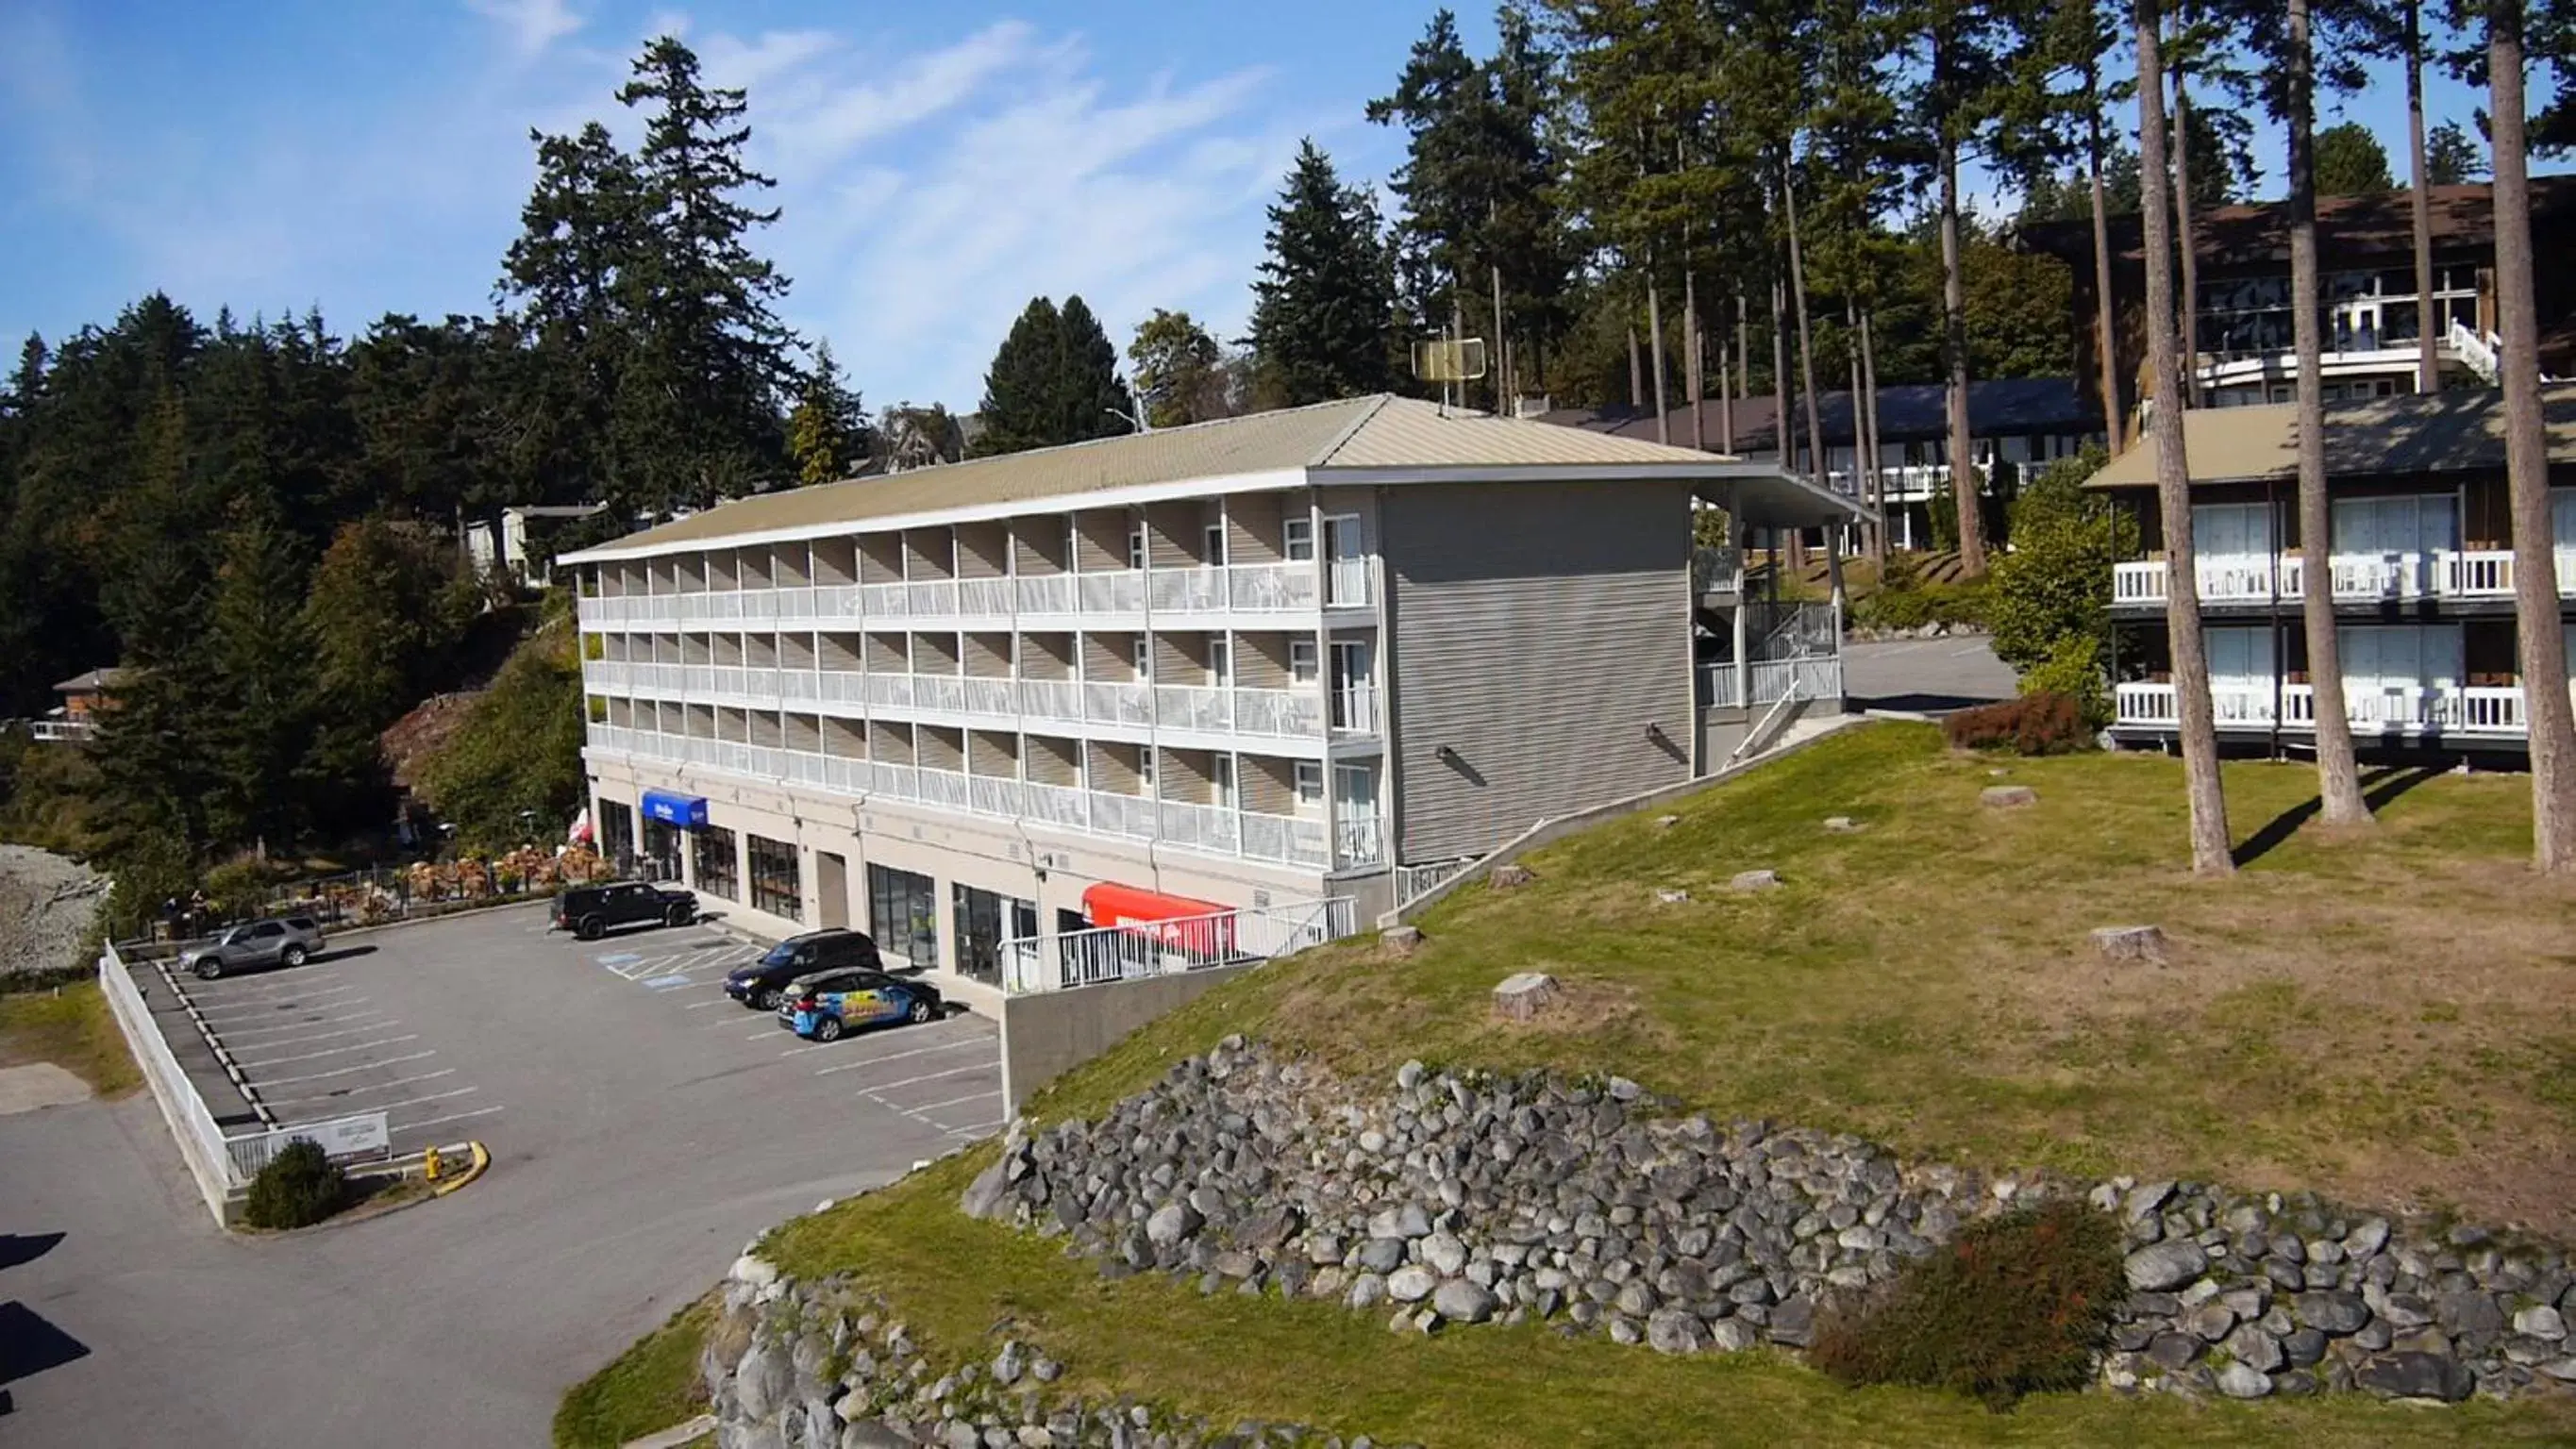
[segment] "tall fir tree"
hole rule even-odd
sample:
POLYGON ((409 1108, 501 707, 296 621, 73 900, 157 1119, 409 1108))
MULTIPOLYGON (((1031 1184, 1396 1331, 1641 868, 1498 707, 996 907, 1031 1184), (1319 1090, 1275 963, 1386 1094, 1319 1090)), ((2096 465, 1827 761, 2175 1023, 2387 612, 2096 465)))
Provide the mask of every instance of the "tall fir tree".
POLYGON ((1081 296, 1069 295, 1057 314, 1058 339, 1053 378, 1050 388, 1055 423, 1053 441, 1065 444, 1133 432, 1129 418, 1135 406, 1117 372, 1118 350, 1081 296))
POLYGON ((1062 346, 1062 318, 1051 298, 1033 297, 1002 342, 988 368, 970 455, 982 458, 1057 444, 1056 377, 1062 346))
POLYGON ((1328 157, 1309 138, 1302 145, 1278 201, 1268 209, 1267 253, 1259 268, 1249 338, 1262 384, 1283 404, 1294 405, 1386 390, 1393 384, 1393 281, 1374 206, 1365 192, 1342 184, 1328 157))
POLYGON ((706 504, 753 490, 786 472, 781 413, 796 380, 792 334, 774 315, 787 281, 748 244, 751 232, 776 222, 779 211, 754 207, 743 198, 775 187, 775 180, 752 169, 744 157, 751 133, 743 90, 704 85, 695 53, 667 34, 647 44, 618 100, 645 113, 644 139, 634 158, 641 224, 620 275, 631 335, 625 372, 619 380, 615 425, 623 473, 640 481, 644 504, 655 511, 706 504))

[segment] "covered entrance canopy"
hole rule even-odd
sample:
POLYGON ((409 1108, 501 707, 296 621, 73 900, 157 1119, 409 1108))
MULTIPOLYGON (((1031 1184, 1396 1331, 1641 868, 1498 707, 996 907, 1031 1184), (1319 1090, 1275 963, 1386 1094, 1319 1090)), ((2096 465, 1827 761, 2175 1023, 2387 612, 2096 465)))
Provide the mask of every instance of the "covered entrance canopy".
POLYGON ((641 806, 648 819, 683 828, 704 828, 708 823, 708 808, 706 798, 656 790, 645 790, 641 796, 641 806))
POLYGON ((1223 914, 1233 909, 1223 905, 1104 881, 1087 887, 1083 895, 1084 910, 1093 927, 1131 926, 1223 914))

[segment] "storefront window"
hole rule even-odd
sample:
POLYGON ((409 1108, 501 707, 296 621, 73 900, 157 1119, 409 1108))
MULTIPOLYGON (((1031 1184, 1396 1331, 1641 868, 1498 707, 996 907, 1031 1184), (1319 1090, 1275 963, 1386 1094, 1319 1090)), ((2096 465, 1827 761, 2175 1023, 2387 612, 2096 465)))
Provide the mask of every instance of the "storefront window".
POLYGON ((663 821, 648 818, 644 821, 642 858, 639 863, 640 870, 649 880, 677 880, 680 876, 680 841, 682 832, 676 827, 663 821))
POLYGON ((693 854, 696 888, 700 893, 732 900, 740 900, 737 861, 737 843, 733 831, 710 826, 694 831, 693 854))
POLYGON ((928 876, 872 864, 867 868, 870 930, 882 955, 891 961, 899 958, 916 968, 929 969, 939 964, 935 884, 928 876))
POLYGON ((621 866, 633 856, 635 845, 635 817, 633 808, 621 802, 604 801, 600 802, 599 847, 603 859, 621 866))
POLYGON ((1001 958, 1005 942, 1034 940, 1038 932, 1035 903, 960 884, 954 887, 958 973, 971 979, 997 985, 1001 983, 1001 958))
POLYGON ((793 845, 753 835, 748 837, 748 846, 751 904, 754 909, 791 920, 802 921, 801 883, 797 850, 793 845))

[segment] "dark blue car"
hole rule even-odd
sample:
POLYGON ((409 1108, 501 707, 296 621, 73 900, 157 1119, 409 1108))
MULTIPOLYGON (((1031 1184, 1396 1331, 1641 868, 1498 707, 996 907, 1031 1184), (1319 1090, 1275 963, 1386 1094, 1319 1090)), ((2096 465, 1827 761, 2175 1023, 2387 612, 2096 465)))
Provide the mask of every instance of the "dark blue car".
POLYGON ((899 979, 878 970, 850 969, 820 973, 794 981, 778 1009, 779 1021, 802 1037, 821 1042, 835 1042, 847 1032, 878 1024, 931 1022, 944 1014, 944 1003, 937 990, 920 981, 899 979))

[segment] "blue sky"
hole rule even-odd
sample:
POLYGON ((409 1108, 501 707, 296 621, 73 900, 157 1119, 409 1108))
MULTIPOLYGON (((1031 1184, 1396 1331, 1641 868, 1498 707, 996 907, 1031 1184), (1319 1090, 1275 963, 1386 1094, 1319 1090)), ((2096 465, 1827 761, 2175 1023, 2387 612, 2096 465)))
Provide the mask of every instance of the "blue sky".
MULTIPOLYGON (((430 316, 483 309, 533 174, 529 129, 567 130, 595 116, 631 131, 611 97, 644 36, 674 30, 697 47, 711 80, 750 88, 755 162, 778 178, 783 219, 760 243, 795 283, 784 314, 806 336, 826 338, 873 406, 904 400, 973 406, 990 352, 1031 294, 1081 292, 1120 341, 1155 306, 1187 308, 1227 336, 1241 330, 1268 202, 1300 136, 1313 135, 1353 177, 1377 179, 1402 158, 1399 137, 1362 119, 1364 101, 1387 90, 1434 6, 1379 0, 1304 0, 1294 5, 1128 0, 950 0, 942 5, 752 0, 663 5, 584 0, 0 0, 0 337, 66 333, 159 286, 210 319, 217 305, 271 315, 317 306, 345 334, 390 309, 430 316)), ((2343 108, 2378 131, 2402 166, 2402 93, 2390 78, 2343 108)), ((1490 42, 1484 5, 1464 5, 1470 45, 1490 42)), ((2468 117, 2464 93, 2436 84, 2436 112, 2468 117)))

